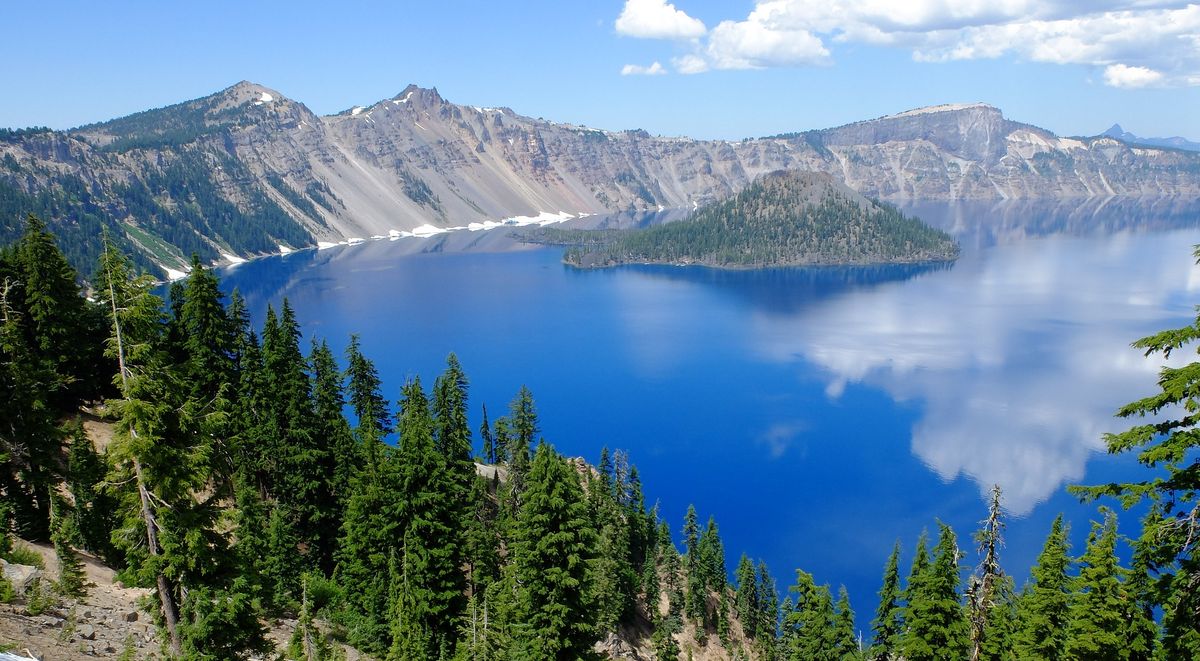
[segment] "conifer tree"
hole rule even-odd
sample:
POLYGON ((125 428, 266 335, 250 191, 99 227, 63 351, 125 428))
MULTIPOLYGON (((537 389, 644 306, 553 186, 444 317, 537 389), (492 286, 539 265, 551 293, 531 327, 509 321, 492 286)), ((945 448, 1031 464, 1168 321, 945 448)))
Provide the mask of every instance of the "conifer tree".
POLYGON ((135 579, 155 585, 169 653, 176 656, 186 653, 203 658, 237 659, 264 646, 264 639, 258 611, 246 580, 233 576, 227 540, 217 527, 218 512, 213 499, 197 500, 195 496, 212 480, 211 440, 196 432, 193 403, 186 400, 188 391, 161 349, 165 331, 160 300, 151 293, 152 281, 146 277, 133 278, 126 261, 106 240, 99 275, 98 298, 110 315, 111 331, 108 348, 119 369, 116 379, 122 396, 108 403, 118 422, 111 450, 114 465, 109 483, 122 486, 122 528, 114 534, 130 560, 135 579), (204 653, 197 647, 198 641, 204 641, 204 653))
MULTIPOLYGON (((1005 525, 1002 517, 1000 485, 994 485, 991 492, 988 517, 983 523, 983 528, 976 533, 975 538, 982 558, 976 574, 971 577, 966 594, 970 629, 971 647, 970 657, 972 661, 978 661, 989 638, 1000 638, 1004 631, 990 631, 988 626, 993 620, 991 613, 992 609, 1008 601, 1012 593, 1004 591, 1007 584, 1004 572, 999 562, 999 549, 1003 544, 1003 532, 1005 525)), ((1008 647, 1002 643, 1000 647, 1008 647)))
POLYGON ((482 460, 484 464, 493 465, 497 463, 497 453, 485 403, 482 406, 482 421, 479 429, 482 445, 482 460))
POLYGON ((900 543, 897 541, 886 563, 882 586, 879 592, 879 603, 874 622, 872 623, 874 643, 869 651, 872 659, 888 659, 897 654, 900 636, 903 629, 901 594, 898 570, 900 543))
POLYGON ((268 322, 264 329, 263 354, 267 384, 271 392, 269 422, 273 440, 269 474, 274 496, 289 517, 299 543, 298 549, 307 549, 303 563, 309 568, 317 568, 329 551, 329 537, 335 527, 334 514, 337 508, 330 485, 329 450, 324 439, 318 437, 309 378, 305 371, 307 364, 299 348, 299 326, 289 302, 285 298, 277 322, 271 323, 272 311, 268 308, 268 322))
POLYGON ((598 635, 594 607, 589 598, 591 591, 586 567, 592 556, 594 538, 577 472, 546 443, 538 446, 528 474, 528 485, 514 532, 512 560, 519 591, 519 621, 522 625, 517 631, 518 649, 530 650, 532 658, 549 658, 574 659, 588 656, 598 635))
POLYGON ((175 322, 180 328, 184 358, 184 373, 193 398, 206 403, 216 404, 215 400, 229 396, 221 390, 234 381, 233 354, 237 340, 235 327, 222 303, 223 296, 216 275, 204 267, 197 256, 193 255, 191 268, 183 286, 183 296, 175 322))
POLYGON ((433 416, 435 448, 442 458, 447 485, 450 490, 446 495, 453 510, 450 514, 454 519, 454 529, 461 531, 468 526, 471 513, 468 499, 476 473, 472 450, 473 443, 467 416, 468 380, 455 354, 448 355, 446 371, 435 380, 433 398, 433 416))
POLYGON ((346 351, 349 400, 357 419, 360 438, 367 435, 380 440, 391 432, 391 418, 387 402, 381 394, 381 382, 374 364, 362 355, 358 334, 352 334, 346 351))
POLYGON ((59 567, 59 578, 56 586, 59 593, 68 597, 79 598, 86 594, 87 582, 83 564, 72 545, 72 538, 76 536, 73 527, 73 519, 64 500, 56 493, 52 498, 52 530, 51 537, 59 567))
MULTIPOLYGON (((312 373, 312 389, 317 445, 322 450, 317 456, 318 468, 323 477, 322 495, 332 500, 323 504, 323 520, 332 523, 341 522, 349 494, 352 476, 361 469, 362 457, 357 443, 343 414, 345 403, 342 386, 342 377, 333 354, 326 342, 314 342, 309 360, 312 373)), ((318 565, 324 574, 332 572, 337 533, 336 525, 323 525, 316 540, 318 565)))
POLYGON ((633 610, 633 584, 636 579, 629 556, 629 526, 616 499, 616 490, 606 448, 603 448, 598 474, 587 481, 587 497, 592 518, 592 524, 597 536, 597 551, 591 567, 593 592, 598 611, 597 624, 604 630, 614 630, 621 619, 633 610), (609 471, 604 470, 607 462, 609 471))
POLYGON ((764 561, 760 560, 757 564, 758 581, 757 586, 757 591, 759 598, 759 616, 755 628, 760 641, 773 643, 777 636, 779 612, 779 598, 775 583, 764 561))
MULTIPOLYGON (((1134 452, 1151 473, 1139 480, 1083 488, 1077 491, 1089 498, 1116 496, 1125 508, 1142 502, 1147 508, 1137 546, 1143 570, 1147 575, 1145 600, 1161 606, 1166 651, 1177 658, 1200 656, 1200 537, 1200 436, 1197 432, 1197 386, 1200 382, 1200 360, 1182 366, 1166 365, 1160 370, 1157 391, 1121 407, 1116 414, 1123 418, 1147 418, 1124 431, 1104 436, 1110 454, 1134 452)), ((1164 330, 1135 341, 1132 346, 1148 356, 1155 355, 1165 361, 1175 353, 1194 346, 1200 353, 1200 311, 1194 321, 1182 327, 1164 330)), ((1192 254, 1200 263, 1200 248, 1192 254)))
POLYGON ((78 282, 79 275, 66 259, 43 221, 32 214, 27 214, 24 234, 15 245, 12 258, 15 267, 7 302, 21 315, 28 349, 45 370, 58 376, 59 383, 46 393, 46 405, 55 413, 68 413, 84 400, 99 394, 111 363, 103 357, 95 339, 104 329, 103 316, 83 298, 78 282))
POLYGON ((786 652, 786 658, 792 661, 838 659, 837 632, 834 627, 835 612, 828 586, 816 584, 811 574, 798 569, 796 583, 789 590, 795 600, 783 623, 782 643, 786 652))
POLYGON ((1145 625, 1133 596, 1129 592, 1123 578, 1126 572, 1120 567, 1116 552, 1117 532, 1115 514, 1103 507, 1104 524, 1094 524, 1084 553, 1080 560, 1080 568, 1070 612, 1070 619, 1067 629, 1066 653, 1069 658, 1092 659, 1116 659, 1149 658, 1151 650, 1141 650, 1141 654, 1134 655, 1134 649, 1145 625))
POLYGON ((833 632, 835 643, 835 652, 836 658, 849 661, 862 658, 856 634, 853 611, 851 607, 848 592, 844 586, 840 586, 838 597, 834 610, 833 632))
POLYGON ((435 421, 431 417, 430 405, 417 378, 404 387, 399 427, 400 441, 396 459, 407 501, 404 505, 402 547, 397 551, 403 585, 392 589, 398 596, 404 625, 393 633, 393 658, 412 659, 430 659, 445 658, 452 654, 460 616, 465 608, 464 545, 460 504, 451 500, 459 496, 456 483, 435 445, 434 434, 435 421))
POLYGON ((685 549, 684 554, 684 567, 686 575, 686 586, 684 610, 687 617, 699 621, 705 616, 705 595, 703 575, 700 564, 699 533, 698 517, 694 505, 689 504, 682 531, 684 538, 685 549))
MULTIPOLYGON (((473 481, 469 501, 471 510, 465 537, 466 557, 469 567, 470 594, 474 596, 481 595, 494 582, 500 579, 501 560, 500 553, 503 540, 500 535, 499 520, 499 507, 492 481, 482 475, 477 475, 473 481)), ((478 608, 486 605, 477 598, 474 606, 478 608)))
POLYGON ((343 588, 347 600, 338 617, 347 628, 348 642, 360 649, 378 655, 386 652, 390 643, 390 561, 397 540, 402 539, 406 502, 402 478, 395 459, 376 440, 380 447, 377 453, 368 453, 367 462, 362 471, 353 479, 339 538, 335 579, 343 588))
POLYGON ((1067 627, 1070 620, 1071 584, 1068 572, 1071 563, 1068 544, 1068 532, 1061 513, 1056 518, 1036 563, 1031 570, 1031 583, 1027 585, 1020 600, 1019 625, 1014 641, 1014 648, 1020 658, 1060 659, 1066 655, 1067 627))
POLYGON ((105 458, 97 452, 85 432, 80 418, 76 418, 70 432, 70 444, 68 455, 67 482, 75 504, 72 509, 73 525, 77 541, 81 547, 104 559, 110 566, 121 567, 123 560, 112 543, 111 535, 116 526, 116 503, 110 494, 98 488, 103 482, 107 472, 105 458))
POLYGON ((510 452, 510 431, 508 421, 506 417, 502 416, 494 421, 493 426, 493 434, 496 459, 497 463, 511 463, 512 458, 510 452))
POLYGON ((968 652, 968 626, 958 592, 960 555, 953 532, 947 524, 940 524, 939 538, 931 563, 914 576, 907 588, 907 605, 905 613, 906 632, 902 639, 902 651, 905 658, 912 661, 944 659, 948 661, 963 658, 968 652))
POLYGON ((757 577, 754 566, 747 555, 743 553, 740 558, 735 573, 735 579, 737 586, 735 597, 735 610, 742 624, 748 638, 758 639, 757 625, 759 604, 759 597, 757 589, 757 577))
POLYGON ((0 286, 0 396, 6 404, 4 419, 0 429, 0 455, 4 460, 0 483, 20 533, 30 539, 46 539, 49 534, 49 498, 62 440, 62 433, 56 422, 59 404, 54 401, 54 395, 65 387, 67 376, 56 371, 55 362, 37 355, 38 340, 21 302, 22 274, 5 274, 0 286))
POLYGON ((530 449, 532 441, 538 430, 537 417, 532 396, 528 388, 522 385, 517 395, 510 404, 510 412, 508 417, 497 419, 495 424, 497 451, 503 454, 508 463, 509 477, 505 492, 506 517, 510 524, 516 517, 522 506, 527 474, 530 466, 530 449))

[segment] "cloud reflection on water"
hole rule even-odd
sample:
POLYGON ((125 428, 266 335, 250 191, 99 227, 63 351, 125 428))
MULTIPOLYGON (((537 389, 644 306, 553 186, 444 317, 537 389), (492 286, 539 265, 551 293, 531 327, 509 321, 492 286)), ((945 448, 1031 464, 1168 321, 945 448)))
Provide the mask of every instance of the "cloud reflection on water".
POLYGON ((1129 348, 1131 340, 1189 317, 1194 296, 1188 294, 1200 280, 1200 271, 1192 266, 1191 246, 1200 236, 1193 230, 1129 238, 1125 235, 1083 238, 1055 237, 966 254, 954 268, 825 300, 795 316, 759 308, 751 320, 756 351, 770 360, 788 363, 800 358, 821 367, 828 374, 827 395, 836 399, 849 383, 881 388, 898 402, 919 401, 922 411, 912 430, 912 451, 945 481, 964 473, 978 483, 982 493, 994 482, 1003 486, 1009 510, 1020 516, 1065 484, 1082 480, 1089 456, 1104 449, 1102 433, 1121 428, 1111 415, 1117 406, 1151 390, 1160 365, 1129 348))

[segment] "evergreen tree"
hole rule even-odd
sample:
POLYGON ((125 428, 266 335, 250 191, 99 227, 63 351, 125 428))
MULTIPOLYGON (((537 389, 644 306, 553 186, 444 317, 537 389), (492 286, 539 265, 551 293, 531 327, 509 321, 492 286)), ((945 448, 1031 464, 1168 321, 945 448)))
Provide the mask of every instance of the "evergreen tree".
POLYGON ((354 334, 346 351, 349 400, 357 418, 360 438, 368 435, 376 439, 381 439, 391 432, 391 418, 386 401, 381 394, 381 383, 374 364, 363 356, 360 349, 359 336, 354 334))
POLYGON ((511 463, 512 458, 510 452, 510 438, 511 434, 507 418, 502 416, 494 421, 493 426, 493 434, 496 457, 496 461, 500 463, 511 463))
MULTIPOLYGON (((477 475, 473 481, 469 501, 471 508, 465 539, 466 549, 466 557, 469 567, 470 594, 475 597, 486 591, 489 586, 500 578, 501 560, 500 553, 503 541, 500 535, 497 495, 498 485, 493 485, 492 481, 482 475, 477 475)), ((477 608, 487 605, 477 598, 472 605, 477 608)))
POLYGON ((208 658, 237 659, 265 645, 258 612, 246 581, 233 576, 227 540, 217 527, 218 510, 212 499, 199 501, 193 496, 211 483, 212 473, 210 438, 196 433, 195 404, 186 400, 188 391, 161 349, 165 333, 160 300, 151 293, 152 280, 132 277, 127 261, 106 242, 99 275, 98 298, 110 315, 111 331, 108 347, 119 368, 117 376, 121 397, 108 403, 117 420, 117 432, 111 447, 114 467, 109 483, 122 486, 122 527, 113 535, 131 561, 131 574, 136 581, 155 585, 167 646, 171 655, 201 655, 197 642, 202 640, 208 658))
POLYGON ((75 505, 72 511, 76 540, 80 546, 102 558, 111 566, 120 567, 124 561, 112 543, 111 535, 116 526, 116 503, 110 494, 98 488, 103 484, 107 469, 105 458, 97 452, 84 430, 81 418, 77 418, 71 428, 68 456, 67 483, 75 505))
POLYGON ((339 538, 335 579, 344 589, 345 602, 337 617, 347 629, 347 640, 358 649, 378 655, 385 653, 390 643, 390 561, 397 540, 403 539, 404 511, 407 506, 402 477, 398 468, 398 461, 377 441, 371 441, 379 446, 377 452, 369 452, 363 470, 353 478, 339 538))
MULTIPOLYGON (((266 379, 271 396, 268 414, 273 443, 268 463, 272 494, 289 517, 303 553, 305 568, 317 568, 329 553, 337 506, 332 495, 329 450, 324 439, 318 437, 309 378, 305 371, 307 364, 299 348, 300 330, 290 303, 285 298, 277 321, 272 323, 273 311, 268 308, 268 322, 264 329, 263 354, 266 379)), ((298 583, 290 588, 298 592, 298 583)))
POLYGON ((598 610, 597 624, 604 631, 614 630, 623 617, 632 613, 634 598, 633 585, 636 579, 629 555, 629 526, 616 497, 616 488, 608 457, 607 448, 603 448, 599 472, 596 477, 588 479, 587 488, 588 508, 592 515, 592 524, 597 536, 597 552, 591 564, 593 594, 598 610), (605 471, 606 462, 609 470, 605 471))
POLYGON ((1134 654, 1144 623, 1134 598, 1127 589, 1123 577, 1126 572, 1120 567, 1116 553, 1117 532, 1115 515, 1102 507, 1105 518, 1104 524, 1094 524, 1084 553, 1080 560, 1080 567, 1067 630, 1066 654, 1068 658, 1083 659, 1115 659, 1150 658, 1149 650, 1140 650, 1142 654, 1134 654))
POLYGON ((449 505, 455 510, 450 513, 454 520, 453 529, 460 531, 467 529, 471 513, 468 500, 476 473, 472 450, 472 440, 467 415, 468 381, 455 354, 448 355, 446 371, 434 382, 433 408, 434 440, 436 449, 442 458, 447 484, 450 490, 446 495, 449 505))
POLYGON ((534 437, 538 430, 536 413, 531 393, 527 387, 522 385, 517 395, 510 404, 510 417, 498 419, 495 424, 497 451, 507 459, 509 471, 509 478, 504 499, 507 519, 510 524, 515 520, 522 506, 527 474, 530 466, 530 447, 534 437))
POLYGON ((1060 513, 1054 521, 1044 547, 1031 571, 1031 584, 1026 587, 1019 602, 1019 626, 1015 636, 1014 648, 1020 658, 1043 659, 1059 659, 1065 657, 1067 641, 1067 626, 1070 620, 1071 584, 1068 572, 1071 563, 1068 544, 1068 531, 1060 513))
MULTIPOLYGON (((1164 646, 1174 658, 1200 657, 1200 560, 1196 552, 1200 544, 1197 522, 1200 517, 1200 436, 1197 432, 1197 386, 1200 382, 1200 360, 1181 366, 1166 365, 1160 370, 1157 391, 1119 408, 1117 415, 1123 418, 1150 418, 1122 432, 1104 436, 1110 454, 1136 452, 1140 463, 1154 472, 1143 479, 1080 489, 1081 493, 1090 498, 1117 496, 1125 508, 1139 502, 1148 505, 1137 547, 1147 578, 1148 599, 1163 608, 1164 646)), ((1195 345, 1200 353, 1200 310, 1195 321, 1180 328, 1165 330, 1137 340, 1132 346, 1149 356, 1158 355, 1165 361, 1175 352, 1195 345)), ((1200 263, 1200 248, 1193 254, 1200 263)))
POLYGON ((874 643, 869 651, 873 659, 889 659, 898 653, 900 635, 903 630, 902 604, 898 570, 900 543, 897 541, 886 563, 882 586, 879 592, 879 602, 875 619, 872 624, 874 643))
POLYGON ((907 588, 907 604, 905 615, 907 630, 902 639, 902 651, 905 658, 914 661, 926 659, 961 659, 968 654, 968 626, 958 592, 960 555, 953 531, 945 524, 940 524, 939 541, 935 548, 932 562, 913 577, 907 588))
POLYGON ((845 660, 860 659, 861 655, 854 623, 854 614, 850 604, 848 592, 844 586, 840 586, 838 598, 834 608, 833 634, 835 642, 836 658, 845 660))
POLYGON ((24 273, 4 273, 0 288, 0 396, 6 404, 0 428, 0 458, 4 459, 0 483, 20 534, 31 539, 48 539, 50 493, 59 461, 58 456, 62 441, 61 431, 56 422, 60 404, 55 401, 56 395, 64 389, 68 376, 58 372, 54 361, 39 356, 38 347, 41 343, 24 307, 21 295, 24 273))
POLYGON ((528 649, 532 658, 576 659, 590 656, 592 646, 598 635, 586 566, 592 555, 594 538, 588 519, 587 507, 576 471, 547 444, 541 443, 538 448, 528 474, 528 485, 514 532, 512 561, 519 591, 518 649, 528 649))
MULTIPOLYGON (((360 470, 362 465, 361 453, 343 413, 345 403, 342 386, 342 376, 332 352, 324 341, 314 342, 309 360, 312 373, 312 392, 316 430, 315 436, 322 451, 316 456, 321 462, 318 466, 326 484, 320 489, 323 496, 331 498, 332 502, 323 503, 325 522, 341 522, 351 487, 351 477, 360 470)), ((323 525, 317 540, 318 565, 324 574, 332 573, 337 533, 336 525, 323 525)))
POLYGON ((482 444, 482 460, 484 464, 493 465, 497 463, 497 454, 493 435, 488 417, 486 404, 482 404, 482 422, 479 430, 482 444))
POLYGON ((86 594, 87 582, 83 564, 72 545, 72 539, 76 536, 73 527, 73 519, 66 504, 61 497, 56 494, 52 498, 52 529, 51 538, 59 566, 59 578, 56 586, 59 593, 67 597, 80 598, 86 594))
POLYGON ((834 627, 835 612, 828 586, 815 584, 812 575, 802 570, 797 570, 797 581, 789 590, 795 598, 795 602, 783 621, 782 643, 788 659, 792 661, 818 661, 835 660, 839 658, 837 631, 834 627))
POLYGON ((705 615, 705 595, 703 575, 700 566, 698 515, 693 504, 689 504, 682 531, 684 538, 685 549, 684 554, 684 566, 686 577, 686 586, 684 610, 688 618, 700 621, 705 615))
POLYGON ((753 564, 747 555, 743 553, 740 558, 735 573, 735 579, 737 586, 735 596, 735 610, 742 624, 746 637, 753 639, 758 639, 757 625, 759 604, 759 596, 757 588, 757 578, 753 564))
POLYGON ((464 560, 460 504, 451 500, 458 496, 456 480, 449 472, 442 454, 435 448, 434 431, 435 421, 431 418, 430 405, 417 379, 404 386, 399 427, 400 443, 396 459, 407 501, 404 505, 403 546, 398 550, 401 586, 393 587, 393 601, 398 600, 402 626, 393 630, 392 659, 428 659, 447 658, 453 653, 459 618, 465 609, 465 578, 461 570, 464 560))
POLYGON ((59 376, 59 383, 45 393, 47 407, 58 413, 69 413, 83 401, 99 395, 111 364, 101 354, 102 349, 94 339, 103 334, 104 323, 101 311, 89 305, 81 293, 78 274, 65 258, 43 221, 30 213, 26 218, 25 231, 12 252, 13 272, 8 284, 8 301, 23 318, 22 323, 29 350, 45 370, 59 376))
MULTIPOLYGON (((982 559, 975 575, 971 577, 966 595, 970 628, 971 648, 970 659, 976 661, 981 658, 983 649, 990 639, 1000 637, 1003 631, 990 631, 988 625, 993 621, 991 610, 1009 599, 1012 593, 1004 594, 1005 574, 999 562, 999 549, 1003 544, 1002 536, 1005 525, 1002 516, 1000 487, 996 484, 992 489, 989 504, 989 515, 975 536, 982 559)), ((1001 647, 1008 647, 1004 641, 998 641, 1001 647)))
POLYGON ((760 560, 757 565, 758 580, 757 591, 759 598, 759 613, 755 628, 760 642, 773 644, 776 638, 780 608, 778 594, 774 581, 764 561, 760 560))
POLYGON ((182 336, 182 347, 184 355, 184 373, 193 398, 216 406, 215 400, 229 396, 222 390, 234 380, 233 354, 237 340, 235 327, 222 303, 223 296, 216 275, 204 267, 197 256, 193 255, 192 266, 184 285, 176 323, 182 336))

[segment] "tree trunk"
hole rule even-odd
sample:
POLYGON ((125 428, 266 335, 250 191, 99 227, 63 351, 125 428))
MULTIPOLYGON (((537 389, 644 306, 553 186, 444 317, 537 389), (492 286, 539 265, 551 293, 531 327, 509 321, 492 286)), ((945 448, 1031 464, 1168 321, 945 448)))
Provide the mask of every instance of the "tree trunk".
MULTIPOLYGON (((170 646, 173 656, 181 655, 181 644, 178 628, 179 617, 173 587, 165 574, 159 572, 156 578, 157 588, 164 620, 170 639, 170 646)), ((141 506, 142 514, 147 533, 148 551, 153 558, 162 555, 157 533, 157 525, 149 495, 144 484, 140 462, 135 458, 133 462, 141 506)))

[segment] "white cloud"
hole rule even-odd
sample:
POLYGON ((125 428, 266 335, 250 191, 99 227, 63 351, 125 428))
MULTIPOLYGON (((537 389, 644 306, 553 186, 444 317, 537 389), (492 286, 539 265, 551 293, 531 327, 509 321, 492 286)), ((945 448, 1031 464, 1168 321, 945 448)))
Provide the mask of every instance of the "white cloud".
MULTIPOLYGON (((817 65, 831 62, 830 45, 860 43, 906 50, 920 63, 1010 57, 1027 61, 1103 68, 1105 83, 1117 87, 1200 84, 1200 3, 1172 0, 942 0, 759 0, 744 20, 725 20, 696 42, 690 55, 677 58, 676 68, 696 72, 703 70, 817 65)), ((678 11, 661 1, 644 3, 665 10, 667 14, 678 11)), ((630 0, 622 17, 629 13, 636 0, 630 0)))
POLYGON ((647 66, 632 64, 627 64, 622 68, 620 73, 624 76, 635 75, 647 75, 651 76, 658 75, 665 75, 667 71, 660 62, 654 61, 651 65, 647 66))
POLYGON ((702 21, 692 17, 664 0, 627 0, 622 12, 615 22, 617 33, 628 36, 642 38, 671 39, 696 39, 706 34, 706 28, 702 21))
POLYGON ((693 55, 689 54, 672 59, 672 63, 678 72, 682 74, 696 74, 705 72, 709 70, 709 66, 705 59, 697 55, 693 55))
POLYGON ((820 39, 806 30, 782 29, 766 21, 756 20, 734 22, 726 20, 715 27, 709 37, 705 52, 706 59, 714 69, 741 69, 822 64, 828 61, 829 53, 820 39))
POLYGON ((1129 66, 1122 64, 1109 65, 1105 70, 1104 77, 1106 84, 1110 86, 1132 88, 1143 87, 1160 83, 1163 77, 1161 73, 1145 67, 1129 66))

